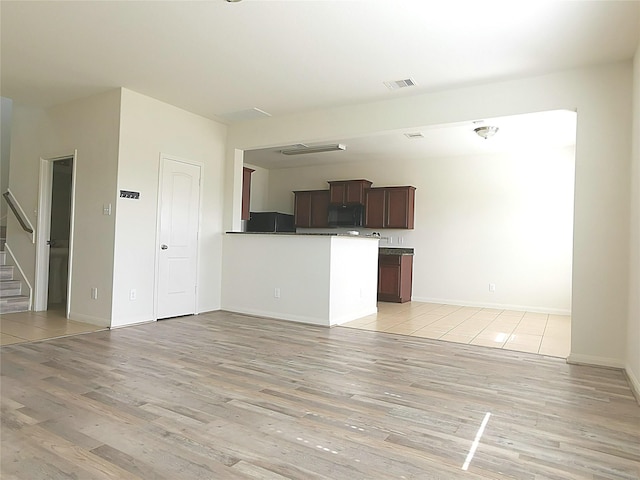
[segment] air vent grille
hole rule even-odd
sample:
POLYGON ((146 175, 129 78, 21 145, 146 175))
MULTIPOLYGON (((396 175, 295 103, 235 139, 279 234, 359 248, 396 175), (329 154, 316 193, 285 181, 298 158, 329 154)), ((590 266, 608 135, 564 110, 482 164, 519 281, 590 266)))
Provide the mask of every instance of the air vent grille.
POLYGON ((409 87, 415 86, 416 84, 414 80, 410 78, 406 79, 383 82, 388 89, 393 90, 409 87))
POLYGON ((424 138, 424 137, 423 133, 419 132, 414 132, 412 133, 405 133, 404 135, 409 139, 413 139, 424 138))

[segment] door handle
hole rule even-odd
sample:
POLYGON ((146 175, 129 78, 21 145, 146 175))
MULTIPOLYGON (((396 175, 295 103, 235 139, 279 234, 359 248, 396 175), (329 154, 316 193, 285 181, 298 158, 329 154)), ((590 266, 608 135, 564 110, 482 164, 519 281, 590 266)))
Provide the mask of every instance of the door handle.
POLYGON ((162 250, 167 250, 168 248, 169 247, 165 244, 162 244, 161 247, 162 250))

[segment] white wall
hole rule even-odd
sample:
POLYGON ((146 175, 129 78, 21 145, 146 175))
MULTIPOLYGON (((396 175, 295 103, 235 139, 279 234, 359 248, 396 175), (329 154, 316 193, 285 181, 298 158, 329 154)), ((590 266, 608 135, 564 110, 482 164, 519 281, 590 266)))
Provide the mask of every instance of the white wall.
POLYGON ((640 43, 636 52, 634 64, 633 99, 633 113, 632 136, 633 142, 631 174, 631 188, 630 249, 629 306, 627 342, 627 356, 626 360, 627 372, 635 388, 638 401, 640 402, 640 43))
POLYGON ((270 171, 261 167, 249 164, 244 164, 244 166, 254 170, 251 177, 250 211, 258 212, 263 211, 269 211, 269 204, 268 200, 269 190, 269 175, 270 171))
MULTIPOLYGON (((15 105, 12 138, 10 186, 35 226, 38 194, 39 159, 70 155, 77 149, 76 209, 71 294, 71 318, 107 326, 117 326, 155 319, 153 298, 156 244, 155 240, 159 161, 161 152, 203 164, 202 197, 202 219, 199 241, 198 311, 220 309, 222 209, 226 126, 125 89, 116 89, 104 94, 78 100, 44 110, 15 105), (140 201, 118 199, 119 189, 141 191, 140 201), (137 301, 129 301, 129 291, 134 287, 137 291, 137 301), (112 204, 112 215, 103 215, 103 207, 112 204), (91 287, 98 288, 98 300, 91 299, 91 287)), ((34 284, 35 246, 25 240, 19 229, 9 227, 9 242, 30 282, 34 284)))
POLYGON ((239 227, 238 205, 241 200, 238 149, 260 148, 300 142, 327 141, 333 138, 373 134, 400 129, 557 109, 578 110, 576 158, 572 298, 572 343, 570 360, 621 367, 625 365, 629 286, 629 243, 631 130, 631 97, 632 67, 630 61, 534 77, 450 90, 368 104, 340 107, 284 117, 274 117, 246 122, 230 127, 227 155, 227 203, 225 222, 228 229, 239 227))
MULTIPOLYGON (((9 183, 10 150, 12 107, 12 100, 4 97, 0 97, 0 194, 6 193, 9 183)), ((4 200, 0 200, 0 225, 5 226, 7 221, 8 206, 4 200)))
POLYGON ((375 313, 376 307, 378 241, 377 239, 312 235, 228 234, 224 236, 222 308, 229 311, 325 326, 338 324, 375 313), (275 289, 279 290, 279 298, 275 294, 275 289))
POLYGON ((329 280, 331 260, 329 237, 317 236, 300 237, 288 235, 248 234, 227 234, 224 238, 222 308, 230 311, 320 325, 328 325, 329 311, 329 280), (275 288, 280 289, 280 298, 273 297, 275 288))
MULTIPOLYGON (((120 94, 116 89, 107 93, 71 102, 44 110, 14 105, 11 158, 10 187, 22 205, 32 224, 36 226, 40 158, 51 158, 72 155, 77 150, 76 172, 77 176, 75 222, 71 292, 71 318, 106 326, 110 325, 115 217, 103 215, 103 204, 110 203, 115 204, 116 170, 117 166, 120 94), (91 287, 98 288, 98 300, 91 299, 91 287)), ((11 227, 8 240, 29 281, 34 285, 35 263, 35 245, 25 240, 20 232, 11 227)))
MULTIPOLYGON (((13 104, 13 110, 11 136, 11 147, 9 177, 9 188, 24 211, 32 225, 36 225, 36 213, 37 209, 40 157, 43 153, 41 144, 44 140, 42 135, 46 121, 45 110, 13 104)), ((26 281, 33 286, 35 278, 35 246, 32 242, 32 236, 23 231, 13 214, 9 214, 7 218, 7 244, 15 256, 16 261, 24 273, 26 281)))
POLYGON ((201 199, 201 224, 198 249, 198 312, 220 309, 223 178, 226 127, 221 124, 129 90, 122 88, 122 102, 117 189, 140 191, 140 200, 117 199, 116 247, 114 266, 112 327, 154 320, 155 256, 157 251, 156 230, 160 153, 202 164, 201 199), (136 289, 137 297, 135 301, 128 300, 130 289, 136 289))
POLYGON ((337 325, 372 314, 377 313, 378 257, 378 239, 355 238, 348 236, 332 236, 331 241, 330 292, 330 309, 329 313, 330 325, 337 325))
POLYGON ((374 186, 411 185, 416 187, 415 230, 382 230, 382 236, 391 237, 391 246, 397 246, 400 236, 404 246, 415 247, 413 300, 470 305, 478 305, 566 314, 570 313, 572 243, 573 239, 574 148, 567 149, 486 156, 435 158, 416 160, 394 159, 393 165, 367 162, 349 165, 331 164, 324 166, 272 170, 270 174, 269 209, 290 212, 293 206, 292 190, 327 187, 326 180, 341 178, 365 178, 374 182, 374 186), (496 292, 489 292, 489 283, 496 284, 496 292))

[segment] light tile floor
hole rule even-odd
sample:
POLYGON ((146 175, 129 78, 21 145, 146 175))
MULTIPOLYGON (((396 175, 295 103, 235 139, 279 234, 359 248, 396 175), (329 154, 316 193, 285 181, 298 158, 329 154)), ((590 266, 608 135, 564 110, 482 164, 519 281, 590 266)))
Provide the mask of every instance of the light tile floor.
POLYGON ((37 312, 23 312, 2 314, 0 318, 0 345, 7 345, 27 342, 96 331, 106 329, 104 327, 78 322, 66 319, 64 309, 60 308, 54 308, 47 311, 37 312))
POLYGON ((565 358, 570 354, 570 316, 474 307, 468 307, 418 302, 409 302, 402 304, 378 302, 378 313, 341 325, 345 327, 408 335, 412 336, 533 353, 565 358))

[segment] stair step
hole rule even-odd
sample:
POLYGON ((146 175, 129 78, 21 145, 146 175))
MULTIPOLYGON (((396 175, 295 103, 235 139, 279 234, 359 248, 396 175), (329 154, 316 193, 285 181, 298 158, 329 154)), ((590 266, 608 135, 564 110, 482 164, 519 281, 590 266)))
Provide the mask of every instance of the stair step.
POLYGON ((21 282, 17 280, 5 280, 0 282, 0 298, 8 297, 13 296, 17 296, 21 295, 21 282))
POLYGON ((12 296, 4 297, 0 298, 0 314, 14 313, 19 312, 28 311, 29 307, 29 296, 15 295, 17 296, 12 296))
POLYGON ((4 265, 0 265, 0 280, 13 280, 13 276, 14 268, 13 266, 4 265))

